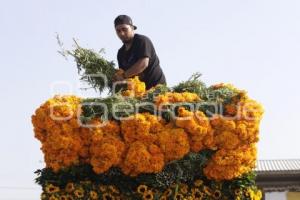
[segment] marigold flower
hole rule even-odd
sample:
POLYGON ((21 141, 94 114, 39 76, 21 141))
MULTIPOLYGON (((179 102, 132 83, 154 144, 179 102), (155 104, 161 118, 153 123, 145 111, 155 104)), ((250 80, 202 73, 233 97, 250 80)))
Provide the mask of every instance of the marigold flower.
POLYGON ((158 141, 160 148, 164 153, 166 162, 183 158, 189 151, 190 149, 189 141, 187 133, 182 129, 180 128, 173 128, 171 129, 166 129, 159 134, 158 137, 158 141))

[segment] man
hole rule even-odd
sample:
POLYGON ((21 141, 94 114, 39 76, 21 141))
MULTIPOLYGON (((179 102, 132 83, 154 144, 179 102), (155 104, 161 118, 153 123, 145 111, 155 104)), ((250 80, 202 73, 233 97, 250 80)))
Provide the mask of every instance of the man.
POLYGON ((139 76, 140 80, 146 83, 146 89, 150 89, 158 84, 166 84, 166 80, 163 72, 160 66, 159 59, 156 53, 153 45, 150 39, 144 35, 136 34, 134 31, 137 27, 133 25, 132 21, 130 17, 126 15, 119 15, 114 21, 115 29, 118 36, 123 43, 123 46, 119 50, 117 56, 119 68, 125 72, 123 74, 117 73, 114 78, 115 80, 119 81, 136 76, 139 76))

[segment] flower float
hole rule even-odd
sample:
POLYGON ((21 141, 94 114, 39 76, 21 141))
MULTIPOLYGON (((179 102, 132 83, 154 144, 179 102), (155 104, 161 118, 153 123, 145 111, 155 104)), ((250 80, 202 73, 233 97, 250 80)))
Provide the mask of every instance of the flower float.
MULTIPOLYGON (((261 199, 262 195, 260 190, 255 185, 253 169, 256 162, 256 145, 259 139, 259 126, 263 113, 263 108, 259 103, 249 97, 246 92, 228 84, 220 84, 207 87, 199 79, 199 75, 195 74, 188 81, 182 82, 171 89, 164 85, 160 85, 145 91, 145 84, 136 77, 127 80, 127 85, 106 98, 81 98, 74 96, 55 96, 41 105, 32 116, 32 122, 36 139, 40 140, 46 166, 42 169, 36 171, 37 176, 36 181, 44 189, 40 199, 54 200, 65 199, 166 199, 237 199, 253 200, 261 199)), ((90 64, 89 59, 95 59, 98 67, 103 71, 104 67, 110 74, 114 70, 109 68, 110 63, 95 55, 94 51, 83 49, 79 47, 73 52, 69 52, 83 70, 91 69, 85 62, 90 64)), ((93 79, 89 79, 91 85, 100 86, 104 90, 103 82, 93 79)))

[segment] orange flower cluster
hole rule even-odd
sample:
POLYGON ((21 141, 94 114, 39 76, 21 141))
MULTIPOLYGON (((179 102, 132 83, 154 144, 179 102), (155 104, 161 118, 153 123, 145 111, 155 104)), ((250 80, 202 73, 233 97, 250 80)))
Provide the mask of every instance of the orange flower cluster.
POLYGON ((163 121, 158 119, 158 117, 152 115, 147 113, 142 113, 144 114, 137 114, 132 116, 125 120, 121 121, 122 134, 124 139, 126 143, 131 143, 137 140, 142 141, 145 143, 153 143, 157 138, 157 133, 163 129, 163 121))
MULTIPOLYGON (((78 110, 80 110, 80 98, 73 96, 56 96, 40 106, 32 117, 32 122, 34 126, 35 137, 41 141, 46 164, 55 171, 65 167, 81 163, 91 164, 95 173, 103 173, 115 166, 120 167, 126 175, 135 176, 142 173, 157 173, 161 171, 166 163, 182 158, 191 151, 196 152, 206 149, 211 149, 217 151, 204 169, 204 173, 208 178, 216 180, 229 180, 240 176, 252 170, 256 160, 256 144, 258 140, 259 125, 263 112, 262 106, 248 97, 245 92, 241 92, 238 98, 234 97, 225 110, 225 116, 217 115, 210 119, 201 111, 190 112, 181 106, 178 110, 178 116, 175 121, 168 124, 158 116, 147 113, 139 113, 119 121, 108 121, 104 126, 100 120, 92 120, 89 124, 95 128, 81 127, 78 123, 78 110)), ((194 93, 168 93, 157 97, 156 103, 194 102, 201 99, 194 93)))
POLYGON ((189 139, 187 134, 183 129, 174 127, 170 127, 163 130, 159 135, 158 142, 161 149, 164 153, 165 157, 165 159, 168 163, 168 161, 177 160, 182 158, 187 154, 188 154, 190 150, 189 139))
POLYGON ((197 102, 201 100, 199 96, 197 94, 188 92, 179 93, 175 92, 168 92, 162 95, 159 95, 155 98, 155 102, 158 107, 162 104, 167 104, 176 103, 187 102, 191 103, 193 102, 197 102))
POLYGON ((135 78, 130 78, 126 80, 127 82, 128 87, 127 90, 123 91, 122 94, 124 96, 128 96, 141 97, 145 94, 146 90, 146 86, 145 83, 140 81, 138 76, 133 77, 135 78))
POLYGON ((121 131, 126 144, 129 148, 123 164, 121 167, 125 174, 136 175, 140 173, 156 173, 162 170, 165 163, 171 160, 180 159, 189 152, 189 146, 187 134, 185 133, 183 129, 179 129, 171 125, 165 125, 165 122, 156 116, 146 113, 138 114, 132 116, 128 119, 121 121, 121 131))
POLYGON ((84 143, 81 136, 81 132, 84 131, 77 123, 77 115, 78 107, 80 100, 78 97, 72 96, 56 96, 49 100, 38 108, 35 113, 32 117, 32 122, 34 126, 35 137, 43 143, 41 148, 44 153, 45 161, 47 166, 51 167, 54 171, 58 171, 61 168, 70 166, 70 165, 79 163, 79 160, 85 158, 85 154, 84 143))
MULTIPOLYGON (((91 163, 96 171, 98 170, 95 160, 105 157, 106 155, 99 153, 104 146, 110 144, 117 148, 117 155, 119 156, 120 149, 122 149, 122 145, 114 140, 107 139, 108 135, 115 137, 120 134, 120 128, 116 122, 112 121, 108 122, 105 126, 96 126, 102 123, 98 120, 94 120, 88 124, 97 128, 89 128, 81 127, 78 121, 78 117, 80 110, 80 98, 73 96, 55 96, 54 98, 50 99, 38 108, 32 117, 32 121, 36 138, 41 141, 42 145, 41 149, 42 149, 47 167, 51 168, 55 171, 81 163, 91 163), (100 148, 95 143, 99 142, 100 148), (105 135, 103 132, 105 129, 105 135)), ((112 162, 116 163, 117 161, 112 162)))
POLYGON ((178 117, 176 120, 176 126, 180 127, 185 129, 189 135, 189 139, 191 148, 192 151, 197 152, 198 152, 204 149, 214 149, 214 144, 213 131, 210 125, 210 122, 203 112, 199 111, 193 112, 191 112, 187 110, 182 107, 181 106, 178 110, 178 117))
POLYGON ((163 169, 164 165, 164 155, 161 150, 157 145, 153 144, 148 144, 148 145, 140 141, 136 141, 132 143, 131 143, 128 149, 127 154, 123 162, 120 166, 125 175, 136 176, 141 173, 157 173, 161 171, 163 169))
POLYGON ((214 131, 214 139, 217 146, 218 150, 213 156, 204 170, 206 177, 217 180, 230 180, 238 177, 245 173, 250 172, 255 167, 256 157, 256 144, 259 139, 259 124, 263 113, 263 109, 261 105, 243 94, 239 102, 235 113, 229 113, 235 115, 235 118, 231 119, 227 119, 222 116, 215 116, 211 121, 211 125, 214 131))
POLYGON ((238 177, 245 173, 250 172, 255 165, 256 157, 256 143, 258 142, 259 124, 263 113, 263 109, 261 105, 248 97, 245 92, 240 93, 241 98, 234 100, 236 105, 234 105, 235 112, 228 113, 231 117, 233 113, 236 118, 226 118, 226 116, 216 115, 212 118, 208 119, 203 112, 199 111, 193 112, 187 110, 182 107, 178 108, 178 118, 176 120, 176 126, 183 128, 188 133, 191 150, 195 152, 198 152, 204 149, 213 149, 218 151, 213 156, 204 170, 205 175, 210 179, 219 180, 230 180, 238 177))
POLYGON ((222 88, 226 88, 232 90, 230 91, 239 92, 246 92, 242 90, 240 90, 233 85, 229 83, 217 83, 219 84, 215 84, 209 87, 215 90, 222 88))
POLYGON ((120 138, 113 136, 105 136, 104 137, 102 133, 100 134, 94 134, 92 137, 92 142, 90 150, 91 156, 91 162, 90 162, 93 167, 93 169, 97 174, 103 173, 108 170, 113 166, 117 166, 121 163, 123 154, 125 149, 125 145, 121 140, 120 138))
POLYGON ((80 99, 74 96, 57 96, 49 100, 36 110, 35 115, 32 116, 32 122, 34 126, 35 137, 40 140, 42 144, 42 148, 45 158, 46 165, 56 171, 69 166, 81 163, 88 163, 92 165, 93 169, 96 173, 102 173, 114 166, 120 167, 125 174, 135 176, 141 173, 157 173, 163 169, 165 162, 176 159, 180 159, 189 152, 189 145, 187 135, 183 129, 179 129, 173 126, 166 126, 164 121, 157 117, 148 113, 137 114, 123 121, 122 120, 120 126, 117 121, 109 121, 104 126, 100 126, 102 122, 98 120, 92 120, 89 124, 94 128, 87 128, 81 127, 77 122, 77 114, 80 103, 80 99), (60 116, 68 117, 63 120, 59 120, 51 115, 51 110, 53 110, 55 116, 60 116))
POLYGON ((235 149, 230 150, 226 149, 219 149, 213 156, 211 160, 210 159, 207 166, 204 170, 205 175, 210 179, 219 180, 230 180, 239 177, 243 174, 251 171, 255 165, 256 159, 256 147, 254 143, 250 145, 246 145, 240 146, 235 149))

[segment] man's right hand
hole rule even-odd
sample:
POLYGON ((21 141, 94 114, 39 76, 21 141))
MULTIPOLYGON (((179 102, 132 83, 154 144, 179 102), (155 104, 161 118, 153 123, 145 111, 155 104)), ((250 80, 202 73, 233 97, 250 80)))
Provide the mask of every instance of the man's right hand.
POLYGON ((118 69, 116 73, 114 75, 113 79, 114 83, 116 81, 123 81, 125 79, 124 75, 124 71, 122 69, 118 69))

